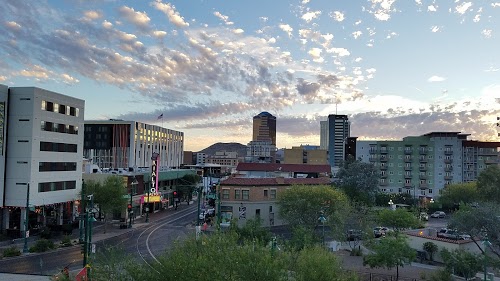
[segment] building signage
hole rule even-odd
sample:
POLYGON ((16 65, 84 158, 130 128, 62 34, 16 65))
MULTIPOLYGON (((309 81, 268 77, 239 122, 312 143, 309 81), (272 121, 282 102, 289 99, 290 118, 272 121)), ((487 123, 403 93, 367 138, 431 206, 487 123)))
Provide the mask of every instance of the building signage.
POLYGON ((154 152, 152 157, 151 158, 152 162, 151 171, 151 188, 150 192, 153 193, 159 193, 158 190, 158 177, 157 179, 158 171, 158 160, 159 156, 158 153, 154 152))
POLYGON ((161 195, 154 195, 146 196, 148 195, 144 196, 143 197, 143 202, 146 203, 150 203, 161 202, 161 195))

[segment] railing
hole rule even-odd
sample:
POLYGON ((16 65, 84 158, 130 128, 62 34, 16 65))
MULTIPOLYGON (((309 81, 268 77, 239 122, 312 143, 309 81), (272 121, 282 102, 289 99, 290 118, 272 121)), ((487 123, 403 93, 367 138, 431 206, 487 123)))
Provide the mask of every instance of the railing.
POLYGON ((398 281, 396 280, 403 281, 416 281, 419 279, 407 277, 403 277, 399 276, 397 280, 396 276, 387 274, 373 273, 365 272, 353 271, 349 271, 358 275, 360 281, 398 281))

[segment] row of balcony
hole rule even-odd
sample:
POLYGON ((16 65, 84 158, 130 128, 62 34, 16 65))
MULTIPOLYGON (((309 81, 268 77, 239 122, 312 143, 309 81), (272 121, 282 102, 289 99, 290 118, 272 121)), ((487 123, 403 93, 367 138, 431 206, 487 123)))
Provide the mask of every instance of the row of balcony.
MULTIPOLYGON (((407 183, 405 183, 404 186, 406 188, 411 188, 428 189, 429 187, 430 186, 426 183, 420 183, 414 186, 414 185, 407 183)), ((378 185, 383 186, 387 186, 390 184, 386 181, 383 181, 378 183, 380 184, 378 185)))
MULTIPOLYGON (((370 148, 369 151, 370 154, 377 154, 375 153, 385 154, 389 153, 389 149, 383 147, 379 149, 374 148, 370 148)), ((422 155, 428 154, 429 150, 426 148, 420 148, 419 150, 418 148, 418 153, 422 155)), ((404 154, 408 155, 409 154, 413 154, 413 149, 411 149, 405 148, 404 153, 404 154)))
MULTIPOLYGON (((379 161, 381 162, 385 162, 389 161, 389 157, 388 157, 385 155, 380 155, 379 159, 375 156, 370 156, 369 161, 371 162, 375 162, 379 161)), ((418 158, 419 162, 423 163, 427 163, 428 162, 428 158, 424 156, 422 156, 418 158)), ((414 158, 410 156, 407 156, 404 158, 404 162, 407 163, 413 162, 413 160, 414 158)), ((444 159, 444 163, 447 164, 452 164, 454 160, 450 159, 444 159)), ((486 163, 491 162, 491 164, 496 163, 499 161, 493 160, 487 160, 486 163)))

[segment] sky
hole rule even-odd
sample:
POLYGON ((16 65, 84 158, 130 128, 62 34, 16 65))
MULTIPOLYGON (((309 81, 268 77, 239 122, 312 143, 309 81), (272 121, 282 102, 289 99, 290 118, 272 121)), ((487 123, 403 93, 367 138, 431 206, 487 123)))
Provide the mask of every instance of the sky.
POLYGON ((236 142, 247 144, 252 138, 252 117, 265 110, 277 117, 277 147, 281 148, 309 144, 319 144, 320 122, 330 114, 347 114, 351 123, 351 135, 361 140, 394 140, 435 131, 451 131, 471 134, 470 139, 499 142, 497 120, 500 112, 500 1, 424 0, 259 0, 246 1, 226 0, 185 0, 181 1, 147 0, 122 1, 114 0, 4 0, 0 14, 0 83, 10 86, 35 86, 85 100, 85 120, 125 119, 149 123, 184 132, 184 150, 198 151, 217 142, 236 142))

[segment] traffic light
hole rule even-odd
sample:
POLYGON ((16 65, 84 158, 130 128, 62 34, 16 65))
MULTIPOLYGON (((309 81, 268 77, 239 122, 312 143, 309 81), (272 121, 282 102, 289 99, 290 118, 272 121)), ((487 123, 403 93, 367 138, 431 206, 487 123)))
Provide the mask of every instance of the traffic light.
POLYGON ((173 194, 174 198, 177 198, 178 193, 176 192, 178 191, 174 191, 173 194))
POLYGON ((130 213, 132 210, 132 205, 130 204, 128 204, 127 208, 130 213))

